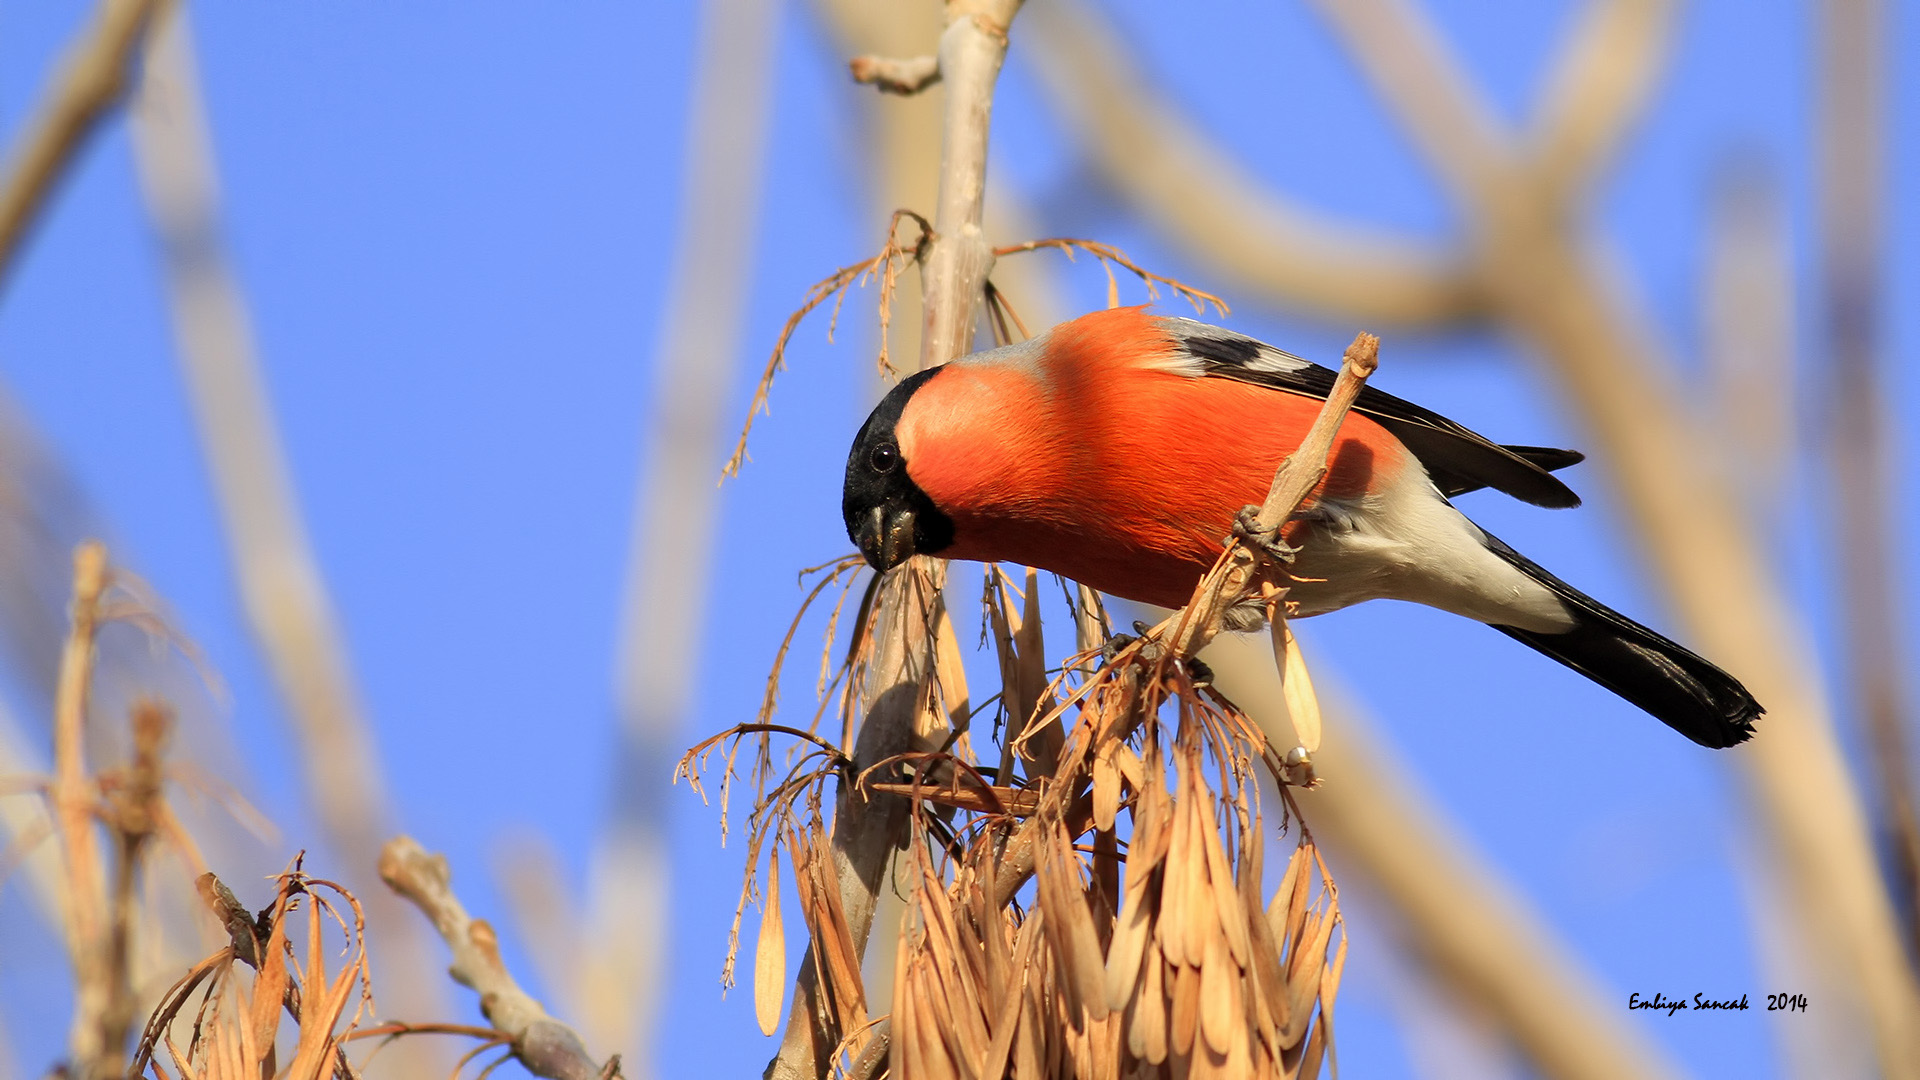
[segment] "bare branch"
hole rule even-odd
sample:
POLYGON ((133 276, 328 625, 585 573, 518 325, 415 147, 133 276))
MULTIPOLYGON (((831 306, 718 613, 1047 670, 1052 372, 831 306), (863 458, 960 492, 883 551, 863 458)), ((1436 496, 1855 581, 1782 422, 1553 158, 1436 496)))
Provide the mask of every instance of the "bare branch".
POLYGON ((941 76, 938 58, 931 56, 921 56, 908 59, 895 59, 869 55, 854 57, 849 66, 852 76, 857 83, 873 85, 882 92, 906 96, 916 94, 938 82, 941 76))
POLYGON ((75 1006, 69 1034, 69 1068, 83 1080, 92 1080, 110 1070, 122 1048, 108 1043, 105 1027, 114 992, 107 947, 108 921, 106 880, 96 833, 97 791, 85 762, 85 720, 88 708, 100 598, 109 581, 105 547, 89 541, 75 551, 71 626, 61 658, 54 715, 54 769, 52 799, 57 832, 64 855, 67 892, 67 942, 74 973, 75 1006))
MULTIPOLYGON (((923 332, 919 361, 923 370, 968 352, 994 256, 983 226, 987 147, 994 85, 1008 46, 1007 32, 1022 0, 948 0, 938 54, 946 90, 940 189, 931 244, 922 264, 923 332)), ((862 723, 854 751, 856 770, 913 748, 915 707, 921 684, 934 674, 929 615, 938 609, 945 565, 918 557, 888 578, 876 609, 879 648, 869 673, 871 707, 862 723)), ((904 837, 907 800, 878 793, 868 800, 844 783, 837 798, 832 841, 841 907, 855 953, 864 954, 879 888, 893 854, 904 837)), ((776 1079, 825 1077, 841 1035, 821 995, 812 945, 802 966, 782 1046, 765 1075, 776 1079)))
POLYGON ((1672 40, 1676 5, 1674 0, 1589 0, 1564 54, 1554 66, 1551 83, 1538 106, 1527 146, 1546 187, 1569 198, 1592 185, 1644 111, 1664 67, 1672 40))
POLYGON ((1881 1067, 1889 1076, 1920 1076, 1920 995, 1872 851, 1866 815, 1834 735, 1831 717, 1795 619, 1747 520, 1709 469, 1704 434, 1687 414, 1668 359, 1641 313, 1625 299, 1601 258, 1556 209, 1555 195, 1513 162, 1504 145, 1484 138, 1494 122, 1460 82, 1457 66, 1401 0, 1322 1, 1322 7, 1439 171, 1450 180, 1473 226, 1481 274, 1501 321, 1534 347, 1560 379, 1620 480, 1623 500, 1667 594, 1707 655, 1721 658, 1769 708, 1764 732, 1734 758, 1747 767, 1764 829, 1781 850, 1788 894, 1809 937, 1799 945, 1836 1006, 1829 1015, 1871 1033, 1881 1067))
POLYGON ((1315 5, 1347 44, 1348 49, 1424 156, 1460 201, 1478 203, 1494 196, 1494 189, 1512 181, 1520 149, 1444 44, 1425 11, 1410 0, 1315 0, 1315 5))
MULTIPOLYGON (((330 845, 356 881, 371 871, 389 825, 390 809, 373 733, 358 698, 350 660, 293 489, 242 291, 229 265, 220 228, 216 175, 185 8, 175 6, 154 28, 133 123, 135 156, 148 213, 161 242, 177 344, 248 622, 268 661, 301 751, 307 794, 330 845)), ((382 986, 389 1005, 431 1014, 443 999, 443 985, 428 976, 428 944, 383 893, 368 896, 383 956, 382 986)))
POLYGON ((4 183, 0 183, 0 279, 12 267, 22 240, 43 202, 88 134, 127 90, 127 68, 147 23, 159 6, 159 0, 102 0, 93 18, 69 52, 9 156, 4 183))
POLYGON ((1901 906, 1909 948, 1920 948, 1920 811, 1916 807, 1909 727, 1912 721, 1902 624, 1892 583, 1898 580, 1894 516, 1898 478, 1885 394, 1883 345, 1886 95, 1889 14, 1880 0, 1834 0, 1821 5, 1821 181, 1823 330, 1831 393, 1828 433, 1838 501, 1837 561, 1845 605, 1843 664, 1867 737, 1878 806, 1878 828, 1889 848, 1889 875, 1901 906))
POLYGON ((647 777, 649 782, 622 785, 593 852, 579 948, 581 980, 571 991, 582 1030, 595 1041, 627 1048, 641 1061, 649 1057, 659 1008, 670 913, 671 865, 662 831, 668 818, 663 791, 687 716, 687 701, 707 608, 719 497, 716 487, 717 445, 736 383, 767 168, 767 137, 782 19, 770 0, 723 0, 702 5, 698 63, 691 92, 670 293, 653 353, 653 381, 626 559, 615 677, 622 756, 609 766, 618 775, 647 777))
POLYGON ((584 1043, 572 1029, 547 1014, 540 1003, 524 992, 505 968, 494 931, 486 921, 471 918, 450 885, 450 869, 444 857, 430 854, 409 837, 399 836, 388 842, 381 852, 379 868, 382 880, 426 915, 453 952, 452 977, 477 992, 482 1012, 494 1029, 510 1041, 514 1057, 534 1075, 555 1080, 610 1080, 621 1075, 617 1055, 604 1064, 595 1063, 587 1054, 584 1043))
POLYGON ((1083 5, 1062 0, 1036 7, 1027 18, 1040 61, 1034 71, 1107 180, 1170 239, 1244 291, 1270 298, 1272 302, 1309 307, 1337 322, 1370 324, 1451 323, 1475 318, 1482 306, 1463 259, 1437 246, 1388 235, 1349 223, 1336 223, 1265 188, 1221 147, 1201 134, 1197 126, 1148 89, 1150 82, 1127 56, 1113 31, 1083 5))
POLYGON ((1008 47, 1007 29, 1021 6, 1021 0, 947 0, 947 25, 939 44, 939 63, 947 87, 940 191, 934 221, 935 238, 923 266, 922 289, 925 306, 920 361, 923 370, 969 352, 985 283, 995 260, 983 226, 988 142, 994 87, 1008 47))
POLYGON ((210 148, 184 18, 176 11, 156 33, 140 108, 134 114, 136 158, 150 215, 163 244, 181 355, 221 507, 249 620, 269 658, 306 753, 308 791, 333 841, 348 860, 375 855, 387 807, 367 727, 349 683, 348 663, 292 491, 242 297, 224 258, 210 148))

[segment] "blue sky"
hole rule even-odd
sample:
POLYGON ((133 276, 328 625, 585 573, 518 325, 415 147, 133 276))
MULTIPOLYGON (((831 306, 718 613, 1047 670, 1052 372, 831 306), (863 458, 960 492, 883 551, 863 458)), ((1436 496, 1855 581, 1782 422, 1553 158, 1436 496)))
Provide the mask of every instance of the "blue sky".
MULTIPOLYGON (((342 623, 403 826, 452 858, 475 911, 501 911, 485 869, 502 835, 536 829, 559 846, 577 885, 614 785, 669 779, 610 776, 616 631, 635 480, 676 217, 697 10, 670 5, 206 4, 193 12, 233 257, 252 315, 301 504, 342 623)), ((1771 992, 1757 969, 1736 863, 1742 806, 1731 767, 1506 639, 1423 609, 1379 603, 1301 627, 1316 662, 1353 686, 1447 806, 1624 1001, 1628 990, 1771 992), (1475 783, 1444 782, 1435 769, 1467 737, 1479 762, 1475 783)), ((231 689, 230 722, 249 769, 245 785, 295 844, 311 837, 275 692, 244 625, 172 345, 157 252, 138 197, 126 128, 113 122, 89 145, 0 292, 0 378, 109 523, 114 549, 160 590, 231 689)), ((1127 0, 1110 11, 1157 82, 1259 177, 1326 211, 1441 239, 1458 227, 1443 196, 1316 17, 1297 3, 1162 6, 1127 0)), ((1755 151, 1780 172, 1801 269, 1813 266, 1809 10, 1799 5, 1714 0, 1687 7, 1658 102, 1602 186, 1598 220, 1679 355, 1694 355, 1709 183, 1730 152, 1755 151)), ((828 346, 821 327, 803 329, 743 477, 725 488, 718 581, 704 655, 744 666, 744 677, 707 663, 685 742, 751 716, 763 672, 798 598, 792 573, 845 551, 836 508, 844 449, 862 414, 868 355, 855 332, 828 346)), ((786 314, 818 277, 871 251, 880 230, 857 163, 857 96, 831 40, 803 4, 784 9, 772 147, 741 371, 755 370, 786 314)), ((714 813, 683 789, 673 797, 675 960, 659 1054, 661 1073, 755 1074, 773 1047, 756 1034, 746 992, 721 1000, 716 979, 738 873, 738 849, 719 850, 714 813)), ((1218 285, 1102 194, 1038 91, 1017 30, 997 110, 993 168, 1040 208, 1043 235, 1094 235, 1203 288, 1218 285)), ((1514 346, 1486 334, 1390 339, 1379 384, 1507 442, 1583 446, 1567 411, 1514 346)), ((1644 583, 1599 462, 1569 474, 1587 507, 1553 514, 1484 494, 1462 501, 1469 515, 1585 590, 1662 628, 1673 624, 1644 583)), ((1576 7, 1439 2, 1433 17, 1506 118, 1524 117, 1576 7)), ((1894 73, 1887 316, 1893 414, 1914 408, 1916 233, 1915 77, 1894 73)), ((1341 1038, 1351 1076, 1413 1076, 1392 1012, 1384 931, 1359 917, 1341 1038)), ((62 968, 55 951, 0 928, 0 1006, 19 1061, 32 1072, 59 1053, 63 1011, 44 996, 62 968)), ((1777 1048, 1765 1017, 1637 1017, 1699 1076, 1772 1076, 1777 1048)), ((77 23, 78 6, 0 7, 0 123, 14 131, 77 23)), ((1353 331, 1229 296, 1233 326, 1310 356, 1334 357, 1353 331)), ((1828 553, 1804 525, 1776 539, 1782 577, 1825 632, 1828 553)), ((1819 369, 1802 348, 1800 419, 1818 433, 1819 369)), ((1085 264, 1066 277, 1079 310, 1101 305, 1105 280, 1085 264)), ((1824 484, 1806 472, 1793 497, 1818 515, 1824 484)), ((1891 41, 1914 41, 1914 6, 1897 4, 1891 41)), ((1902 475, 1898 516, 1914 523, 1912 477, 1902 475)), ((1 928, 24 910, 13 894, 0 899, 1 928)), ((1817 324, 1801 288, 1803 345, 1817 324)))

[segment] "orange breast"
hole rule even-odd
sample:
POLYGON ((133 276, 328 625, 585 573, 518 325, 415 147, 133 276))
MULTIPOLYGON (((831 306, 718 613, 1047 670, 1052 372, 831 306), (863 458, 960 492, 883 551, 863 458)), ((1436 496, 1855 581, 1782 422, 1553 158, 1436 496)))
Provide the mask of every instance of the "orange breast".
MULTIPOLYGON (((951 367, 924 386, 902 418, 901 440, 910 475, 955 522, 955 544, 943 554, 951 558, 1010 561, 1052 570, 1113 595, 1171 607, 1182 605, 1218 554, 1240 508, 1262 502, 1279 463, 1296 447, 1321 407, 1315 399, 1217 377, 1196 378, 1139 364, 1083 364, 1056 349, 1046 370, 951 367)), ((1364 416, 1349 414, 1335 443, 1329 474, 1311 496, 1355 497, 1405 466, 1408 452, 1392 435, 1364 416)))

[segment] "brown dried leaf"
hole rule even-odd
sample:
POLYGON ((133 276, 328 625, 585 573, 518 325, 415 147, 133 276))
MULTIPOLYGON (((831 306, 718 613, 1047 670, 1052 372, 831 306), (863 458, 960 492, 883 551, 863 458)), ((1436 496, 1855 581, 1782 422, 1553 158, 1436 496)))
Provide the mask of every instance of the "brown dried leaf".
POLYGON ((1321 984, 1320 976, 1326 960, 1326 949, 1335 920, 1315 912, 1313 934, 1304 942, 1301 962, 1292 964, 1288 979, 1288 1005, 1291 1016, 1288 1030, 1282 1032, 1283 1041, 1290 1044, 1298 1040, 1303 1031, 1295 1028, 1304 1028, 1313 1010, 1313 1003, 1321 984))
POLYGON ((1113 938, 1108 951, 1105 979, 1106 1000, 1110 1010, 1122 1010, 1133 999, 1142 975, 1142 961, 1152 934, 1152 919, 1148 904, 1148 893, 1144 887, 1138 890, 1129 887, 1125 904, 1115 925, 1113 938))
MULTIPOLYGON (((1219 842, 1213 829, 1212 798, 1202 785, 1195 784, 1194 797, 1190 800, 1187 815, 1189 834, 1183 901, 1185 906, 1187 963, 1193 967, 1204 963, 1208 939, 1219 930, 1219 917, 1208 875, 1208 849, 1219 842)), ((1178 867, 1170 865, 1170 876, 1180 872, 1178 867)))
POLYGON ((1026 980, 1019 998, 1021 1009, 1020 1020, 1014 1031, 1014 1047, 1015 1075, 1021 1077, 1047 1077, 1043 1063, 1049 1051, 1045 1041, 1050 1028, 1042 1019, 1044 1015, 1040 1001, 1044 985, 1044 961, 1040 962, 1040 970, 1026 980))
POLYGON ((850 1031, 866 1022, 866 1010, 858 951, 855 947, 841 907, 839 887, 832 874, 833 863, 830 843, 817 823, 806 850, 807 870, 813 878, 812 893, 816 914, 809 922, 820 952, 826 957, 833 999, 839 1011, 840 1031, 850 1031))
POLYGON ((1190 1056, 1193 1050, 1198 1023, 1201 985, 1200 969, 1194 966, 1171 965, 1171 1006, 1170 1047, 1173 1053, 1182 1057, 1190 1056))
POLYGON ((1242 971, 1229 954, 1223 932, 1216 925, 1207 940, 1200 982, 1199 1019, 1204 1039, 1208 1047, 1223 1056, 1229 1052, 1233 1029, 1244 1026, 1244 1017, 1236 990, 1242 971))
POLYGON ((1173 804, 1164 871, 1161 881, 1162 894, 1159 917, 1155 926, 1155 938, 1160 941, 1169 961, 1177 965, 1198 964, 1202 956, 1197 948, 1190 951, 1187 936, 1192 923, 1188 893, 1193 879, 1192 870, 1197 857, 1204 873, 1204 856, 1192 851, 1191 807, 1198 801, 1191 793, 1183 775, 1179 785, 1179 799, 1173 804))
POLYGON ((1147 1060, 1155 1064, 1162 1064, 1167 1060, 1170 1047, 1169 1030, 1169 991, 1165 976, 1170 966, 1158 948, 1150 948, 1145 959, 1145 982, 1138 999, 1135 1021, 1141 1025, 1147 1060))
POLYGON ((1035 909, 1017 931, 1009 982, 1004 986, 993 1028, 993 1040, 983 1061, 981 1075, 985 1077, 999 1077, 1004 1075, 1008 1057, 1012 1049, 1023 1012, 1022 1008, 1038 942, 1042 937, 1040 924, 1043 914, 1035 909))
POLYGON ((780 907, 779 859, 777 849, 770 860, 767 878, 763 887, 764 899, 755 956, 754 989, 756 1018, 764 1035, 773 1036, 778 1030, 786 982, 786 954, 783 923, 780 907))
POLYGON ((1079 864, 1063 825, 1052 823, 1039 862, 1039 903, 1045 911, 1062 985, 1075 1014, 1083 1012, 1093 1020, 1104 1019, 1108 1013, 1104 956, 1079 875, 1079 864))
POLYGON ((289 977, 285 954, 285 925, 284 910, 274 912, 269 939, 265 944, 254 983, 248 1018, 256 1050, 262 1052, 260 1062, 273 1057, 275 1037, 280 1025, 280 1017, 289 977))
POLYGON ((1142 762, 1138 755, 1128 746, 1123 743, 1113 743, 1113 757, 1114 763, 1129 787, 1136 792, 1142 792, 1145 787, 1142 762))
MULTIPOLYGON (((1310 753, 1318 751, 1321 738, 1321 712, 1305 660, 1298 643, 1286 621, 1282 618, 1273 624, 1271 638, 1282 682, 1284 700, 1293 729, 1302 746, 1310 753)), ((1284 752, 1290 748, 1277 748, 1284 752)))
POLYGON ((1260 914, 1258 895, 1261 874, 1260 843, 1256 829, 1243 836, 1243 854, 1240 870, 1240 896, 1248 913, 1249 947, 1252 963, 1248 988, 1252 999, 1254 1021, 1267 1048, 1277 1056, 1283 1048, 1279 1040, 1279 1032, 1287 1023, 1287 1000, 1286 985, 1281 966, 1279 940, 1268 918, 1260 914))
POLYGON ((1209 886, 1218 925, 1225 934, 1225 941, 1235 963, 1242 969, 1248 968, 1249 960, 1245 911, 1238 898, 1237 889, 1219 832, 1208 828, 1202 838, 1206 858, 1209 886))
POLYGON ((1110 743, 1094 758, 1092 770, 1092 803, 1094 824, 1100 831, 1107 832, 1113 829, 1121 801, 1120 774, 1114 759, 1114 744, 1110 743))
POLYGON ((971 713, 970 695, 966 679, 962 652, 946 605, 943 601, 937 607, 935 634, 935 670, 937 683, 952 726, 956 729, 964 728, 971 713))

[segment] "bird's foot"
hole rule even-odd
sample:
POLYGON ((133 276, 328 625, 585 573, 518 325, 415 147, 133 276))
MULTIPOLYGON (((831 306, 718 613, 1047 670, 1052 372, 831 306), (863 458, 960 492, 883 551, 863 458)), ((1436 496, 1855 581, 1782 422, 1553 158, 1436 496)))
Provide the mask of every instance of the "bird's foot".
POLYGON ((1257 519, 1261 507, 1249 505, 1242 508, 1235 517, 1232 535, 1264 554, 1273 562, 1282 564, 1291 563, 1299 549, 1280 540, 1280 528, 1263 528, 1257 519))

